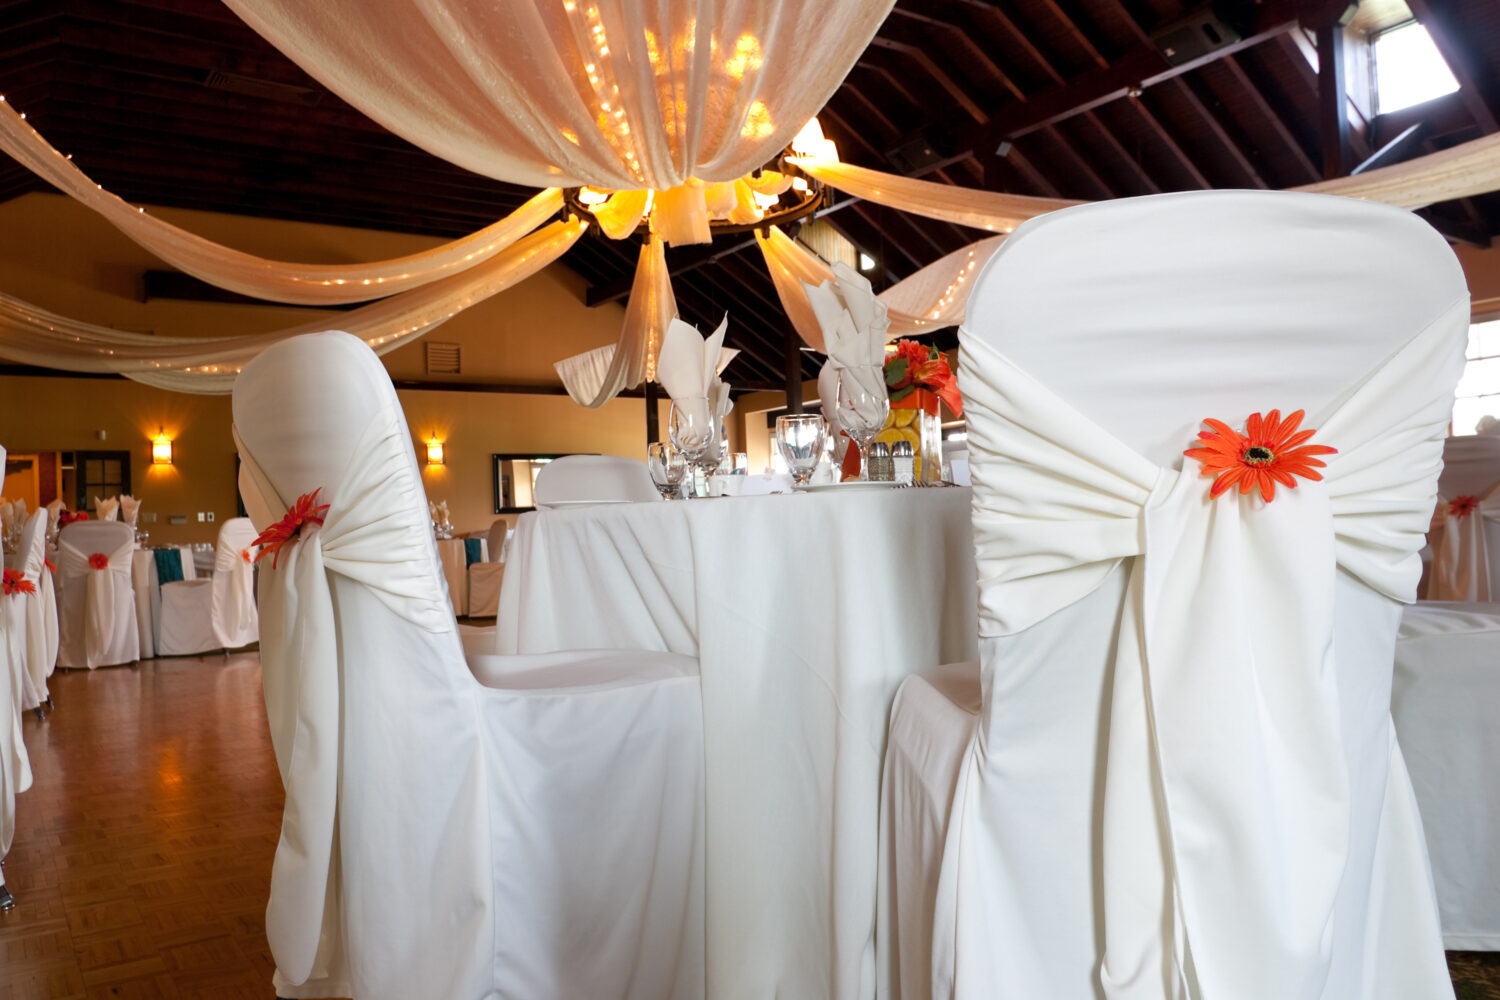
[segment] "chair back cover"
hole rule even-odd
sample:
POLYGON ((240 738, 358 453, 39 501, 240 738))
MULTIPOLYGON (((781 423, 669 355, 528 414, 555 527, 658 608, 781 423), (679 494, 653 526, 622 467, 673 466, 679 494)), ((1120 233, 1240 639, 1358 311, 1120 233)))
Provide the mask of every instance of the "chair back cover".
POLYGON ((26 687, 23 708, 30 708, 48 699, 47 679, 55 667, 58 645, 58 627, 56 601, 51 572, 46 566, 46 550, 47 512, 39 508, 29 516, 23 529, 18 549, 19 567, 23 577, 33 588, 30 592, 19 595, 23 609, 25 637, 26 673, 26 687))
POLYGON ((559 458, 545 465, 537 474, 534 492, 535 502, 539 507, 554 503, 584 501, 658 501, 662 499, 651 478, 645 462, 626 457, 602 455, 572 455, 559 458))
POLYGON ((221 527, 217 541, 212 587, 212 626, 216 639, 224 648, 236 648, 258 641, 259 629, 254 590, 253 543, 258 533, 247 516, 228 519, 221 527))
POLYGON ((1439 500, 1434 511, 1430 541, 1433 557, 1426 598, 1434 600, 1489 602, 1500 594, 1491 576, 1493 567, 1500 570, 1500 437, 1485 435, 1451 436, 1444 441, 1443 468, 1438 485, 1439 500))
POLYGON ((505 561, 507 540, 511 531, 509 522, 503 519, 497 519, 492 524, 487 536, 487 552, 489 561, 499 563, 505 561))
POLYGON ((484 772, 473 693, 452 610, 446 598, 425 496, 408 429, 388 375, 368 345, 346 333, 330 332, 284 340, 244 367, 234 389, 233 408, 245 507, 260 530, 278 522, 300 496, 318 491, 317 503, 329 505, 323 526, 305 525, 296 541, 261 561, 258 587, 263 680, 273 744, 287 796, 274 867, 266 930, 277 965, 277 985, 317 984, 315 995, 477 997, 487 995, 495 972, 495 927, 484 772), (414 773, 425 776, 420 785, 395 780, 414 773))
MULTIPOLYGON (((0 634, 0 861, 6 856, 13 840, 15 828, 15 796, 29 789, 33 778, 23 737, 21 714, 24 655, 19 636, 9 625, 7 618, 4 632, 0 634)), ((3 469, 7 450, 0 444, 0 469, 3 469)), ((4 885, 3 870, 0 870, 0 885, 4 885)), ((7 614, 6 609, 0 608, 0 615, 7 614)))
POLYGON ((1413 600, 1454 389, 1463 367, 1469 304, 1463 275, 1445 241, 1413 214, 1350 200, 1295 193, 1208 192, 1127 199, 1061 211, 1021 226, 978 276, 961 333, 979 583, 983 710, 958 793, 942 875, 933 954, 951 957, 958 996, 1048 996, 1049 1000, 1274 997, 1284 1000, 1450 996, 1416 807, 1389 721, 1391 665, 1400 604, 1413 600), (1242 430, 1251 413, 1305 409, 1313 443, 1334 446, 1323 479, 1275 489, 1273 502, 1232 490, 1213 500, 1197 460, 1182 457, 1207 417, 1242 430))
POLYGON ((132 583, 132 556, 135 546, 133 528, 119 521, 84 521, 65 525, 59 534, 58 567, 60 639, 58 665, 69 667, 94 667, 132 662, 140 657, 139 634, 132 583))

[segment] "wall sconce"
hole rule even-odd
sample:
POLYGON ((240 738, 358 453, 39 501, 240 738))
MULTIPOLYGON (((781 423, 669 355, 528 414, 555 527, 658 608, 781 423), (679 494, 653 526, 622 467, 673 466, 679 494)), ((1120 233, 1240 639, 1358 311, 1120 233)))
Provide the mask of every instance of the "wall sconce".
POLYGON ((427 465, 430 467, 435 466, 441 466, 445 465, 444 443, 432 437, 426 444, 427 465))
POLYGON ((166 436, 164 432, 160 432, 151 445, 152 465, 173 465, 173 441, 166 436))

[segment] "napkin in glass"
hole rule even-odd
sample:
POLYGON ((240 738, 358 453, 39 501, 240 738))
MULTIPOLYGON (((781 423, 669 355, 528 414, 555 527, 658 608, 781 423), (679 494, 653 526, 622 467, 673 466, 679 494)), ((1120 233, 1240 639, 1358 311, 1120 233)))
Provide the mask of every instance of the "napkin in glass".
MULTIPOLYGON (((832 265, 835 282, 826 280, 816 286, 804 283, 804 289, 823 332, 829 365, 833 365, 834 373, 830 378, 831 397, 825 389, 824 377, 820 373, 820 396, 824 398, 825 420, 837 412, 837 370, 852 369, 860 383, 871 393, 878 396, 886 393, 883 370, 885 346, 890 324, 886 304, 876 297, 869 280, 840 261, 832 265)), ((878 413, 863 414, 874 423, 878 413)))

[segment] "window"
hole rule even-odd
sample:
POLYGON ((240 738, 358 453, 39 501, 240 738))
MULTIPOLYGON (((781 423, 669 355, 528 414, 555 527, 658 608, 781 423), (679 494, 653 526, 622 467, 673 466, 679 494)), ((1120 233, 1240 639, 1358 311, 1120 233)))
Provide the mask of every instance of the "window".
POLYGON ((1458 90, 1459 84, 1426 29, 1419 22, 1409 22, 1380 32, 1372 41, 1377 113, 1387 113, 1419 104, 1458 90))
POLYGON ((91 510, 90 504, 94 498, 103 499, 130 493, 130 453, 126 451, 77 452, 75 457, 77 491, 74 510, 81 511, 91 510))
POLYGON ((1480 418, 1487 415, 1500 418, 1500 318, 1472 324, 1470 328, 1465 369, 1458 385, 1453 415, 1452 431, 1456 434, 1473 434, 1480 418))

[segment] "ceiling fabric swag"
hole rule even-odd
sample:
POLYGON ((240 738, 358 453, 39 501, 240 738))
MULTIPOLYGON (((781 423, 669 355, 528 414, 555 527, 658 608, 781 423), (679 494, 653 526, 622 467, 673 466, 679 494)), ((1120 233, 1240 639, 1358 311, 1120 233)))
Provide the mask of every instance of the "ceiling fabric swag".
POLYGON ((125 332, 68 319, 9 296, 0 295, 0 358, 69 371, 118 373, 141 382, 176 391, 209 394, 230 392, 239 368, 276 341, 307 333, 339 328, 363 339, 380 355, 414 341, 459 312, 526 279, 565 253, 588 227, 584 221, 554 222, 474 267, 413 290, 340 314, 294 327, 260 334, 215 338, 167 337, 125 332))
MULTIPOLYGON (((1084 202, 998 193, 905 177, 822 158, 794 157, 790 161, 813 178, 844 193, 905 212, 980 229, 1008 232, 1027 219, 1084 202)), ((1394 165, 1290 189, 1295 191, 1345 196, 1413 209, 1440 202, 1500 190, 1500 134, 1494 134, 1394 165)))
MULTIPOLYGON (((945 256, 882 292, 878 298, 886 304, 889 323, 887 340, 923 334, 960 323, 975 274, 1004 241, 1004 235, 984 239, 945 256)), ((822 330, 803 286, 836 281, 832 270, 821 258, 774 226, 767 237, 757 232, 757 240, 782 303, 802 339, 817 352, 826 353, 822 330)))
POLYGON ((365 0, 225 0, 238 16, 330 90, 391 131, 449 162, 494 179, 538 187, 591 185, 612 190, 671 189, 690 180, 733 181, 770 161, 830 98, 885 19, 893 0, 530 0, 398 0, 374 5, 365 0))
POLYGON ((593 408, 603 405, 626 388, 632 388, 655 376, 655 357, 667 327, 678 314, 665 257, 663 241, 654 234, 641 248, 619 342, 564 359, 554 365, 570 396, 583 406, 593 408))
POLYGON ((270 260, 227 247, 169 224, 103 189, 49 143, 7 103, 0 99, 0 149, 66 194, 103 216, 133 241, 178 269, 219 287, 262 299, 298 305, 336 305, 366 301, 408 291, 475 265, 499 253, 555 215, 563 205, 560 189, 552 188, 540 192, 506 218, 475 233, 416 254, 368 263, 322 265, 270 260))

